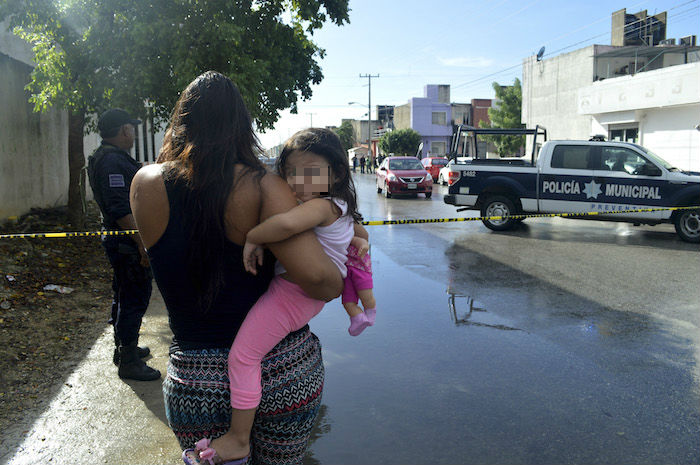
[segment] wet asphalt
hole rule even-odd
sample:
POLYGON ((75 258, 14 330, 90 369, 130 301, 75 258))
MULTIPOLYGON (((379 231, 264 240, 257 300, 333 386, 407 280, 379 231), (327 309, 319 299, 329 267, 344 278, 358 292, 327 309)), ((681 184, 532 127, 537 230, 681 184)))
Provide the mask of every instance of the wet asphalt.
MULTIPOLYGON (((322 342, 326 376, 322 409, 305 464, 383 463, 546 464, 696 464, 700 462, 700 285, 700 247, 679 241, 670 225, 635 227, 624 223, 555 219, 529 219, 516 231, 494 234, 478 222, 441 223, 420 225, 369 226, 378 309, 377 324, 355 339, 347 334, 347 318, 339 301, 330 303, 310 324, 322 342)), ((180 464, 177 444, 165 421, 160 383, 122 382, 111 362, 111 336, 106 330, 76 370, 64 380, 48 408, 38 410, 3 435, 3 444, 15 444, 6 452, 0 451, 0 463, 21 464, 45 463, 180 464)), ((359 203, 365 219, 476 217, 476 212, 459 212, 441 201, 447 188, 436 185, 432 198, 385 198, 376 194, 373 175, 356 175, 359 203)), ((149 364, 165 372, 170 334, 162 301, 156 294, 144 322, 141 339, 154 350, 149 364)))

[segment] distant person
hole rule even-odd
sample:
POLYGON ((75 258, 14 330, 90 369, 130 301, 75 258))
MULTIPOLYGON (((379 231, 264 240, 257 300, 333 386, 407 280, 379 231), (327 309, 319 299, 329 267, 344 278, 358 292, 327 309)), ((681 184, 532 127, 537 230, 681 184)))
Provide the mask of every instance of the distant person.
MULTIPOLYGON (((303 232, 284 241, 268 244, 270 252, 255 276, 245 271, 242 255, 247 233, 261 221, 298 206, 296 197, 285 180, 266 170, 256 156, 259 150, 249 113, 235 84, 224 75, 210 71, 197 77, 182 92, 174 108, 157 163, 142 168, 134 179, 131 194, 133 211, 149 255, 156 281, 165 302, 173 338, 169 353, 168 371, 163 386, 166 417, 183 450, 196 448, 199 438, 217 438, 229 430, 231 422, 230 393, 227 370, 229 350, 248 312, 268 287, 274 276, 275 257, 308 297, 327 302, 340 295, 343 287, 340 271, 324 251, 312 231, 303 232)), ((324 367, 319 339, 305 326, 284 336, 262 363, 262 376, 266 379, 252 434, 251 463, 301 464, 321 403, 324 381, 324 367)))
MULTIPOLYGON (((369 263, 367 233, 360 223, 354 185, 340 141, 332 130, 311 128, 296 133, 286 142, 278 163, 279 174, 287 180, 301 204, 288 212, 276 215, 248 231, 243 252, 244 265, 247 271, 256 276, 258 266, 263 264, 263 245, 285 240, 301 232, 313 230, 325 251, 345 278, 344 302, 346 293, 355 292, 355 303, 357 294, 352 283, 360 273, 353 274, 346 264, 349 244, 353 244, 354 252, 367 259, 358 258, 361 267, 369 263)), ((205 438, 193 451, 186 451, 185 462, 192 465, 207 459, 221 463, 247 458, 255 413, 261 397, 261 379, 260 364, 264 356, 287 334, 304 326, 323 309, 325 302, 308 297, 299 286, 290 281, 285 269, 278 264, 269 289, 250 310, 235 339, 228 358, 232 413, 230 430, 223 436, 210 442, 205 438)), ((374 323, 376 303, 372 295, 370 273, 369 288, 363 287, 365 312, 358 307, 347 307, 350 318, 349 334, 356 336, 374 323)), ((363 282, 355 280, 360 287, 363 282)))
POLYGON ((360 165, 361 173, 364 174, 365 172, 365 168, 366 160, 365 156, 362 156, 360 159, 360 165))
POLYGON ((355 172, 358 165, 358 160, 356 155, 353 155, 352 162, 352 171, 355 172))
MULTIPOLYGON (((118 374, 121 378, 145 381, 160 379, 160 372, 147 366, 141 359, 150 353, 149 347, 138 347, 139 332, 143 317, 148 307, 152 289, 152 275, 147 254, 139 234, 116 236, 103 236, 102 242, 113 271, 112 287, 113 297, 110 322, 114 327, 114 338, 115 346, 113 361, 118 367, 118 374)), ((108 230, 132 230, 137 229, 129 203, 129 192, 132 179, 142 165, 129 155, 135 139, 136 128, 142 121, 133 118, 124 110, 116 108, 107 111, 100 116, 97 124, 103 142, 88 159, 88 176, 94 197, 101 210, 103 226, 108 230)))

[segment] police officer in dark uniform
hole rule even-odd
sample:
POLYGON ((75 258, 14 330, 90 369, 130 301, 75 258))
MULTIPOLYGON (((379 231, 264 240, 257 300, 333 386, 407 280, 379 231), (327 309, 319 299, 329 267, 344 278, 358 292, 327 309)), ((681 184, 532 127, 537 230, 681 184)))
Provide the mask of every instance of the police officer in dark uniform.
MULTIPOLYGON (((145 249, 139 235, 103 236, 103 245, 113 270, 113 299, 110 323, 114 326, 115 351, 113 361, 118 367, 118 374, 122 378, 146 381, 160 379, 160 372, 147 366, 141 358, 146 357, 151 351, 146 347, 138 347, 139 330, 150 299, 152 288, 152 274, 145 249)), ((88 176, 93 193, 102 213, 103 227, 109 230, 137 230, 129 202, 129 192, 131 181, 141 165, 129 155, 136 136, 136 128, 142 121, 132 118, 125 110, 111 108, 99 117, 98 127, 103 142, 88 159, 88 176)))

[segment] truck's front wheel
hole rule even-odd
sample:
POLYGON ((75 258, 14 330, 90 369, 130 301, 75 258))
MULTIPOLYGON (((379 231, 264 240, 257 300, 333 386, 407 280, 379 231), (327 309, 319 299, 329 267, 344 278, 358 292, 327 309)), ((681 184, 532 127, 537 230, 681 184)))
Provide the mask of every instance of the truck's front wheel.
POLYGON ((677 233, 681 239, 687 242, 696 243, 700 242, 700 210, 680 210, 675 218, 674 225, 677 233))
POLYGON ((488 228, 495 231, 503 231, 513 228, 517 220, 507 217, 516 214, 514 203, 509 197, 497 195, 487 197, 483 202, 481 208, 481 216, 487 218, 482 220, 483 224, 488 228), (489 217, 504 217, 501 219, 487 219, 489 217))

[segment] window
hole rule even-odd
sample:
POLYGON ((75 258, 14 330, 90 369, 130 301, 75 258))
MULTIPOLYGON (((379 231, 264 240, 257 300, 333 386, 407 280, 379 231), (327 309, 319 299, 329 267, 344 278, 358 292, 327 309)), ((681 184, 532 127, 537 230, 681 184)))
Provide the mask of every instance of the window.
POLYGON ((390 160, 388 168, 391 170, 422 170, 423 166, 419 160, 414 158, 400 158, 390 160))
POLYGON ((437 125, 446 125, 446 112, 432 112, 432 124, 437 125))
POLYGON ((437 155, 444 154, 445 152, 445 142, 437 142, 433 141, 435 142, 431 142, 431 150, 430 148, 431 155, 437 155))
POLYGON ((636 174, 644 172, 643 166, 649 164, 647 160, 632 150, 620 147, 601 147, 601 166, 597 169, 621 172, 625 172, 629 174, 636 174))
POLYGON ((638 139, 639 130, 636 126, 634 127, 611 127, 609 131, 609 141, 615 141, 637 143, 638 139))
POLYGON ((554 148, 551 163, 551 168, 576 169, 589 169, 589 163, 591 154, 589 146, 569 145, 559 145, 554 148))

